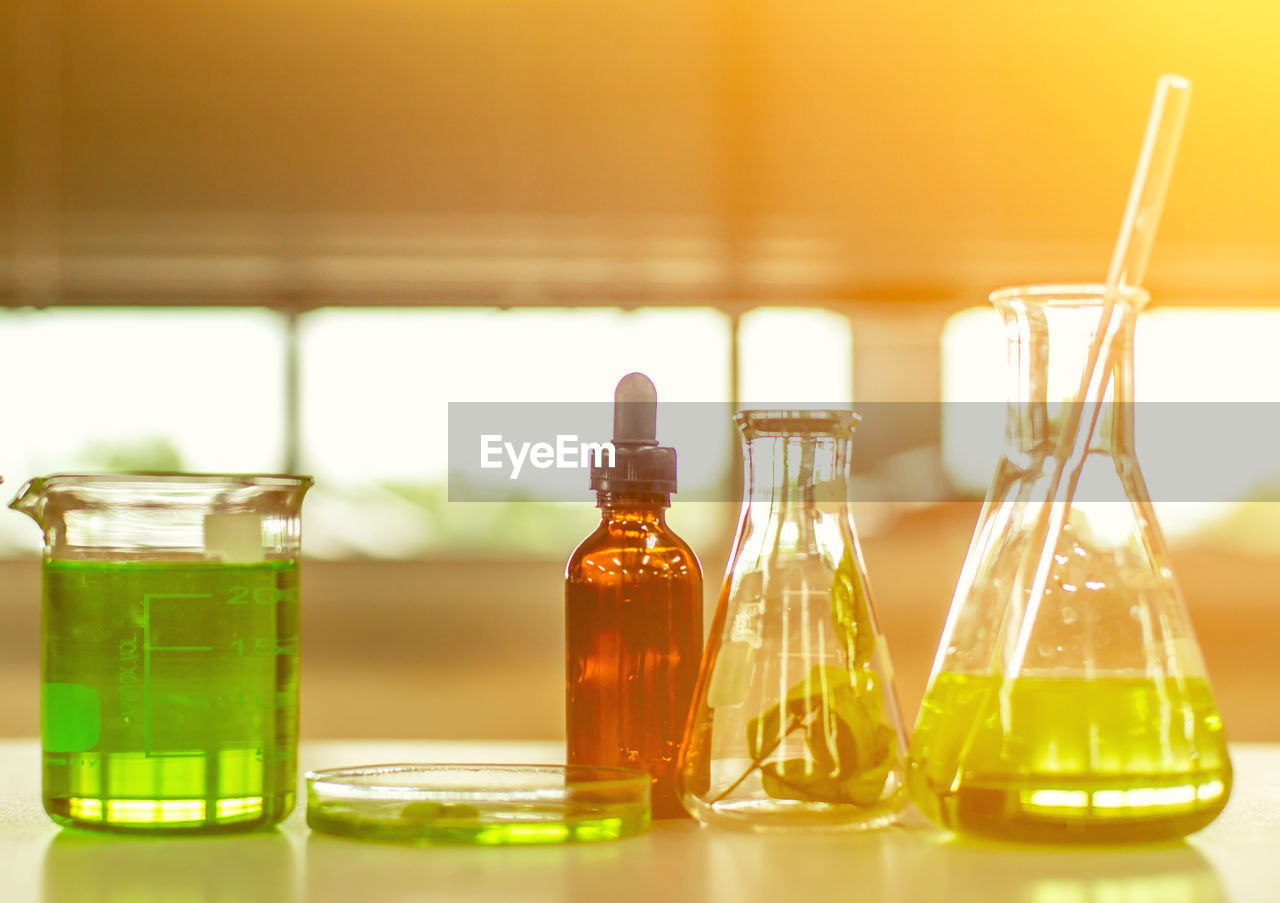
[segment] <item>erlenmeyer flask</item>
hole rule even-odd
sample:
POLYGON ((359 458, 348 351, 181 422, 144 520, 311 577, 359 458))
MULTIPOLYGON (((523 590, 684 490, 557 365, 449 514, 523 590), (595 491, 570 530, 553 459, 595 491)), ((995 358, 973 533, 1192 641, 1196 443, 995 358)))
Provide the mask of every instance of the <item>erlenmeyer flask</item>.
POLYGON ((1115 304, 1119 324, 1103 354, 1112 369, 1097 428, 1085 455, 1065 469, 1080 476, 1069 511, 1049 499, 1061 419, 1077 397, 1091 342, 1104 313, 1102 285, 1005 288, 990 297, 1006 323, 1013 390, 1008 406, 1006 443, 965 561, 911 744, 907 779, 914 801, 932 820, 949 829, 1019 840, 1096 842, 1174 838, 1204 827, 1222 810, 1231 789, 1231 771, 1221 724, 1185 607, 1167 562, 1164 545, 1133 450, 1132 393, 1133 330, 1147 293, 1129 288, 1115 304), (1051 514, 1062 517, 1060 531, 1044 528, 1051 514))
POLYGON ((701 822, 753 830, 826 827, 865 828, 890 822, 904 803, 902 753, 905 747, 888 656, 873 616, 865 571, 849 511, 847 486, 855 415, 846 411, 746 411, 734 417, 743 434, 746 463, 746 495, 734 547, 703 662, 679 768, 680 792, 685 806, 701 822))

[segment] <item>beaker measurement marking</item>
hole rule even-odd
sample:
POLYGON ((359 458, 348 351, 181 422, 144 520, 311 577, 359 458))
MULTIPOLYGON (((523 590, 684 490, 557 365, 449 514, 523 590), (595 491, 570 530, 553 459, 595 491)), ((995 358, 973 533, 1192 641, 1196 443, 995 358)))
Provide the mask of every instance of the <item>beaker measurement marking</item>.
POLYGON ((210 646, 153 646, 149 645, 148 648, 151 651, 212 651, 214 647, 210 646))
POLYGON ((151 670, 151 655, 154 648, 151 642, 151 604, 153 600, 166 599, 212 599, 212 593, 148 593, 142 595, 143 609, 143 663, 144 673, 143 677, 144 709, 144 756, 151 757, 152 753, 151 713, 152 699, 150 682, 151 670))
POLYGON ((228 645, 234 648, 240 656, 294 656, 298 655, 297 640, 286 641, 278 645, 273 638, 259 638, 254 640, 252 646, 246 646, 246 640, 242 639, 233 640, 228 645))
POLYGON ((247 605, 251 603, 262 605, 272 605, 287 601, 297 602, 297 587, 260 586, 256 587, 240 586, 233 586, 228 588, 229 596, 225 601, 227 605, 247 605))

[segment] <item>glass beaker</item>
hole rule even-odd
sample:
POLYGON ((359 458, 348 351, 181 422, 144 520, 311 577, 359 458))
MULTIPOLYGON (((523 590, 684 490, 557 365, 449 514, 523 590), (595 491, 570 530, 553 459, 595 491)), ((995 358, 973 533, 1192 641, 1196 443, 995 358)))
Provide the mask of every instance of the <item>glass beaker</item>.
POLYGON ((848 504, 848 486, 855 415, 849 411, 745 411, 734 416, 742 434, 745 459, 745 496, 734 546, 703 662, 679 766, 680 791, 686 808, 703 823, 763 831, 796 828, 867 828, 891 822, 904 803, 902 754, 905 746, 888 656, 874 619, 865 571, 848 504))
POLYGON ((313 479, 286 475, 62 474, 30 480, 10 505, 39 523, 44 533, 42 624, 42 726, 43 798, 46 811, 58 824, 117 831, 237 831, 277 824, 295 804, 298 683, 300 505, 313 479))
POLYGON ((1115 331, 1103 331, 1100 362, 1110 362, 1109 384, 1103 399, 1078 398, 1091 344, 1104 319, 1104 288, 1100 284, 1006 288, 990 295, 1007 328, 1011 387, 1006 416, 1007 438, 961 573, 910 747, 908 784, 915 802, 931 820, 948 829, 1016 840, 1103 842, 1177 837, 1204 827, 1223 809, 1231 787, 1231 770, 1219 716, 1185 606, 1167 563, 1165 547, 1135 455, 1133 440, 1133 332, 1146 292, 1128 288, 1115 303, 1115 331), (1070 406, 1096 402, 1102 415, 1084 455, 1058 462, 1060 425, 1070 406), (1055 471, 1079 473, 1073 501, 1051 500, 1055 471))

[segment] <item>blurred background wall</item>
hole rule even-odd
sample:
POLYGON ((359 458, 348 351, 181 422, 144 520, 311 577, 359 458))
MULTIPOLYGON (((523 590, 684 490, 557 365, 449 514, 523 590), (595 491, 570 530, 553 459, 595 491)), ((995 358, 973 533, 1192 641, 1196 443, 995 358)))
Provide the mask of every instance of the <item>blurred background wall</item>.
MULTIPOLYGON (((1002 383, 979 379, 999 356, 999 327, 974 310, 1000 284, 1103 278, 1156 75, 1175 70, 1194 80, 1195 99, 1148 280, 1154 299, 1137 382, 1191 401, 1273 400, 1280 391, 1280 126, 1280 8, 1268 0, 1034 3, 994 0, 865 4, 819 0, 189 0, 8 0, 0 8, 0 462, 9 489, 35 473, 84 468, 161 467, 213 470, 304 470, 320 477, 306 512, 304 733, 310 736, 555 737, 561 732, 562 562, 595 522, 591 503, 542 507, 448 503, 443 478, 446 403, 461 400, 605 400, 621 373, 643 368, 670 400, 944 401, 1001 397, 1002 383)), ((1234 739, 1280 739, 1276 662, 1280 468, 1263 450, 1247 489, 1204 512, 1169 510, 1173 556, 1234 739)), ((946 457, 946 426, 935 418, 876 451, 869 471, 947 480, 944 504, 866 503, 857 512, 876 600, 897 666, 902 707, 913 717, 977 512, 983 480, 946 457)), ((0 735, 38 731, 38 547, 34 527, 12 512, 0 519, 0 735)), ((702 555, 712 605, 732 536, 734 505, 677 503, 670 519, 702 555)), ((725 424, 725 472, 704 477, 732 481, 733 441, 725 424)), ((1222 467, 1239 456, 1224 436, 1222 467)))

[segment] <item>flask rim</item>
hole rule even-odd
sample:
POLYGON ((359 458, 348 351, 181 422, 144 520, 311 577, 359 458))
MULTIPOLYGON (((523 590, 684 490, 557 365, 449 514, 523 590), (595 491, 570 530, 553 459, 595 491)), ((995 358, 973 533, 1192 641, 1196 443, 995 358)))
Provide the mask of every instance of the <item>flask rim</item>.
MULTIPOLYGON (((1102 309, 1106 303, 1107 285, 1100 283, 1047 283, 1003 287, 990 293, 987 299, 998 308, 1025 308, 1030 306, 1069 309, 1102 309)), ((1151 298, 1147 290, 1137 286, 1123 286, 1116 293, 1116 301, 1136 312, 1142 310, 1151 298)))
POLYGON ((853 432, 862 419, 860 415, 850 409, 750 409, 737 412, 732 417, 739 428, 747 436, 827 435, 845 435, 853 432))

